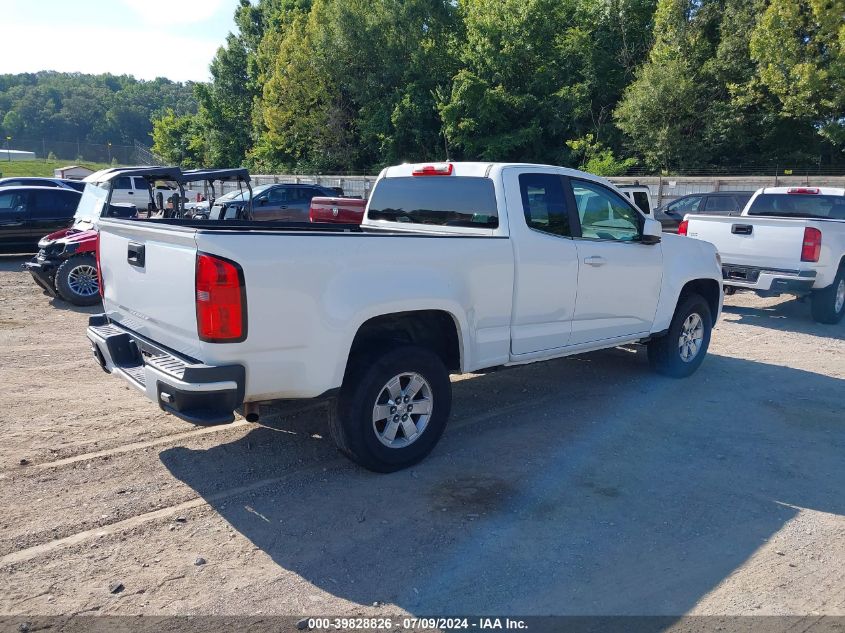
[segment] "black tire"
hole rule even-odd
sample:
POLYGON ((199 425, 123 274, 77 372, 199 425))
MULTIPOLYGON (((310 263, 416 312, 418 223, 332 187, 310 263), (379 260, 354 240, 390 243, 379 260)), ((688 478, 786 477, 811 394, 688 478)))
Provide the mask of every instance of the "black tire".
POLYGON ((93 254, 81 254, 73 256, 66 260, 58 267, 55 277, 55 284, 56 290, 60 297, 69 303, 80 306, 88 306, 97 304, 101 301, 97 285, 93 294, 80 293, 77 289, 81 286, 76 283, 72 283, 70 277, 74 272, 79 273, 80 269, 88 271, 92 268, 96 273, 96 260, 93 254))
MULTIPOLYGON (((397 471, 417 463, 431 452, 443 433, 451 410, 451 386, 448 371, 439 357, 426 349, 410 345, 402 345, 388 349, 367 353, 351 359, 337 400, 330 414, 330 431, 339 450, 366 469, 384 473, 397 471), (393 378, 406 373, 417 374, 425 380, 432 406, 431 411, 419 436, 406 446, 388 447, 378 437, 385 429, 379 430, 375 421, 374 409, 380 397, 386 394, 386 386, 393 378)), ((411 421, 419 425, 424 415, 411 414, 411 421)), ((398 430, 395 436, 400 443, 404 433, 398 430)))
POLYGON ((841 289, 845 292, 845 266, 839 268, 839 270, 831 286, 813 292, 811 298, 811 312, 814 320, 820 323, 829 324, 836 324, 840 322, 845 314, 845 303, 842 303, 837 311, 837 295, 841 289))
POLYGON ((699 367, 703 361, 708 349, 712 330, 712 315, 707 301, 700 295, 691 293, 681 297, 667 333, 663 336, 651 340, 648 344, 648 356, 651 367, 659 373, 672 377, 680 378, 692 375, 699 367), (697 314, 701 320, 703 331, 700 345, 696 354, 689 360, 684 360, 680 341, 685 323, 692 314, 697 314))

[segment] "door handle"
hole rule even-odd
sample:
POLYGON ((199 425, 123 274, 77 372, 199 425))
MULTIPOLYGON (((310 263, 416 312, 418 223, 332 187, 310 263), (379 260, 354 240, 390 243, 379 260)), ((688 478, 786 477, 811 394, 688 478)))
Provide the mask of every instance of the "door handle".
POLYGON ((753 231, 753 225, 734 224, 731 228, 731 233, 739 235, 751 235, 753 231))
POLYGON ((597 267, 602 266, 606 264, 606 260, 602 257, 598 256, 591 256, 584 259, 584 263, 591 266, 597 267))

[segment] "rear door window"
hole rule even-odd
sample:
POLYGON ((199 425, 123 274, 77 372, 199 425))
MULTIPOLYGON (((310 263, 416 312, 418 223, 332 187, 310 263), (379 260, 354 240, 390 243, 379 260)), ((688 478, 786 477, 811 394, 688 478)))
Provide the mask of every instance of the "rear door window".
POLYGON ((734 196, 724 195, 712 195, 707 197, 703 212, 707 214, 727 215, 735 211, 736 211, 736 202, 734 196))
POLYGON ((33 219, 71 218, 74 214, 79 201, 80 197, 77 193, 69 191, 57 190, 39 191, 31 191, 31 211, 33 219))
POLYGON ((633 200, 636 205, 643 213, 650 214, 651 212, 650 201, 649 196, 647 193, 640 191, 634 191, 633 194, 633 200))
POLYGON ((533 229, 543 232, 567 237, 572 235, 568 210, 566 205, 563 181, 560 175, 540 173, 524 173, 519 176, 520 190, 525 218, 527 225, 533 229))
POLYGON ((450 176, 412 176, 381 179, 373 192, 369 208, 369 219, 404 223, 454 227, 495 228, 499 225, 493 182, 490 178, 450 176))

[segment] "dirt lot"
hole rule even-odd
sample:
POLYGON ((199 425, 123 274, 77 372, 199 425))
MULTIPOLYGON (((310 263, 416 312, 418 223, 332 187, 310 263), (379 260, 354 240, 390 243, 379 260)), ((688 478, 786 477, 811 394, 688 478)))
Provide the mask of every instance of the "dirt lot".
POLYGON ((455 407, 450 427, 433 455, 414 469, 386 477, 365 472, 338 456, 327 436, 323 409, 310 405, 300 411, 264 407, 262 421, 199 429, 165 414, 119 380, 105 376, 91 359, 84 333, 87 313, 43 296, 18 266, 24 259, 0 255, 0 509, 0 614, 294 614, 298 615, 499 613, 520 614, 845 614, 845 326, 821 326, 810 321, 808 306, 792 300, 762 300, 748 294, 729 297, 704 366, 694 377, 680 382, 650 374, 643 349, 621 349, 455 380, 455 407), (125 589, 113 595, 108 586, 118 581, 125 589))

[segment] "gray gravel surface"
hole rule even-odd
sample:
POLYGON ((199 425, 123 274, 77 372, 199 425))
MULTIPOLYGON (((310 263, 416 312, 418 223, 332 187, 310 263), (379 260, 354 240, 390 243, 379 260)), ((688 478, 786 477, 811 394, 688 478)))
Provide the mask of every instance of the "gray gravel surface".
POLYGON ((436 451, 416 468, 391 475, 366 473, 339 456, 328 438, 324 407, 263 406, 262 421, 199 429, 164 414, 124 383, 103 374, 91 359, 84 333, 88 312, 46 298, 18 268, 23 259, 0 256, 0 493, 0 614, 281 614, 302 615, 498 613, 519 614, 845 614, 845 327, 813 324, 807 305, 788 298, 762 300, 748 293, 727 298, 725 312, 714 333, 710 356, 696 375, 680 382, 650 373, 644 350, 631 347, 490 373, 455 377, 453 419, 436 451))

